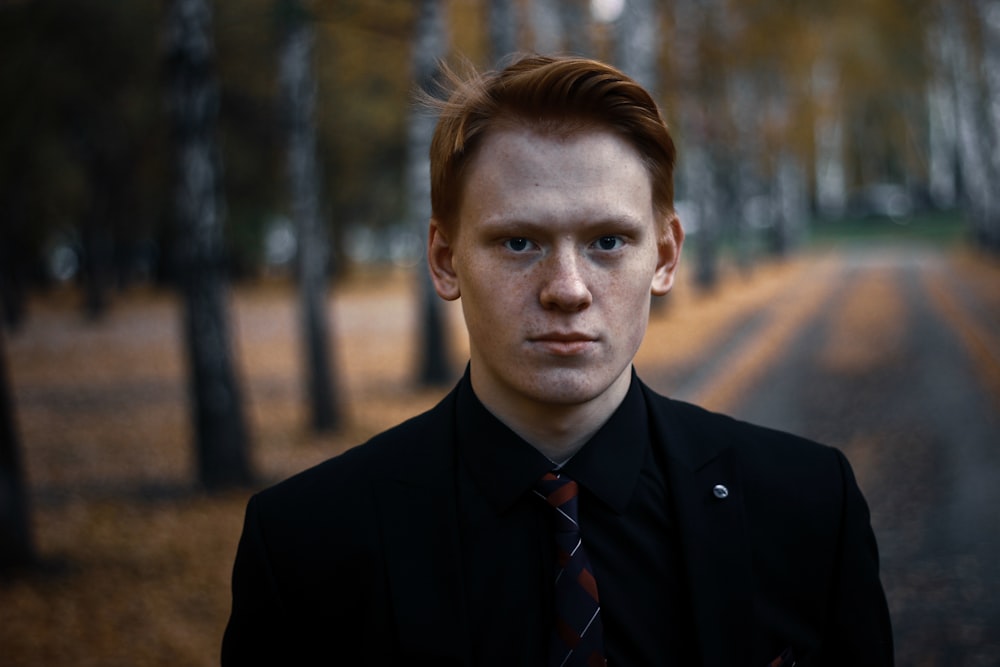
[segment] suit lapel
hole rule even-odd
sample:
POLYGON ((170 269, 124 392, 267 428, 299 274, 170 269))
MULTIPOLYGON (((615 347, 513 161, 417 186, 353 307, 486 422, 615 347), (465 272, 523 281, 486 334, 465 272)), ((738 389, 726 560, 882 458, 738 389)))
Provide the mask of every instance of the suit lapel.
POLYGON ((750 638, 749 632, 753 615, 751 562, 744 518, 741 485, 733 465, 731 449, 698 470, 686 470, 678 465, 672 465, 670 475, 680 529, 681 540, 704 663, 721 667, 740 663, 740 657, 748 654, 750 638), (716 498, 711 490, 718 484, 725 485, 729 495, 724 499, 716 498))
POLYGON ((437 664, 462 664, 468 652, 461 573, 455 481, 454 395, 451 394, 430 412, 411 422, 406 437, 412 444, 406 448, 404 455, 391 462, 383 483, 376 491, 393 614, 403 655, 437 660, 437 664))
POLYGON ((744 512, 743 485, 735 452, 724 443, 706 436, 698 427, 704 413, 685 411, 682 415, 671 402, 646 390, 656 438, 665 446, 669 462, 669 477, 703 662, 706 667, 725 667, 741 663, 750 652, 752 617, 752 565, 744 512))

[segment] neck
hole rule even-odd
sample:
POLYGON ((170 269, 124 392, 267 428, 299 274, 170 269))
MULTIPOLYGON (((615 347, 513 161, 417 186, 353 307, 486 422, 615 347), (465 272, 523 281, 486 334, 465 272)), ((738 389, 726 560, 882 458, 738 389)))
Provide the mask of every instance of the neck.
POLYGON ((493 415, 554 463, 561 464, 573 456, 607 421, 624 399, 631 382, 630 367, 606 390, 598 396, 585 402, 572 404, 542 403, 526 399, 518 400, 488 391, 482 392, 472 376, 473 387, 480 401, 493 415))

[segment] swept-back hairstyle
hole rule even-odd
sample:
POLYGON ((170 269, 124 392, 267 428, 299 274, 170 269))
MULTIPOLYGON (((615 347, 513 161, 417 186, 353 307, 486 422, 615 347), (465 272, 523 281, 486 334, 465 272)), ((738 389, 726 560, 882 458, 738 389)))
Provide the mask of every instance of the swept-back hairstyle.
POLYGON ((632 145, 640 155, 650 176, 654 209, 662 219, 673 212, 673 172, 675 160, 675 147, 669 131, 649 93, 631 78, 607 64, 585 58, 530 55, 518 57, 501 70, 462 76, 445 69, 449 93, 432 103, 439 115, 430 150, 432 216, 449 231, 456 232, 468 166, 490 130, 523 127, 535 131, 563 136, 585 129, 606 129, 616 133, 632 145))

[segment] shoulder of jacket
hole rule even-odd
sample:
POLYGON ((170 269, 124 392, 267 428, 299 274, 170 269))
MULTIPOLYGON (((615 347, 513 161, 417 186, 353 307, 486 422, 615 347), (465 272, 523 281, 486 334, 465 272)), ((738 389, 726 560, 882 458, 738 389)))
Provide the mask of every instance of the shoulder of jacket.
POLYGON ((818 457, 827 459, 840 454, 839 450, 796 434, 749 422, 690 403, 664 396, 644 386, 649 406, 658 422, 663 424, 666 439, 672 433, 701 442, 705 446, 711 445, 720 448, 734 447, 739 451, 754 455, 767 454, 796 457, 818 457))
POLYGON ((453 422, 452 393, 432 408, 373 436, 368 440, 263 490, 257 495, 271 502, 287 500, 296 497, 309 497, 319 494, 326 497, 343 493, 353 493, 383 477, 387 477, 427 459, 436 451, 446 448, 452 430, 447 426, 453 422))

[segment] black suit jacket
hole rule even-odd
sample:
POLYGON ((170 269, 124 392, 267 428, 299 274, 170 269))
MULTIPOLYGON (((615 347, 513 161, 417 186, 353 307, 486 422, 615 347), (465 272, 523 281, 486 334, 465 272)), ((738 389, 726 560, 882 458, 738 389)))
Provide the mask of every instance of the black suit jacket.
MULTIPOLYGON (((223 642, 222 665, 470 665, 464 607, 472 602, 463 596, 456 504, 455 392, 436 407, 335 458, 254 496, 249 502, 233 575, 233 609, 223 642)), ((887 607, 879 579, 877 550, 866 504, 842 453, 791 435, 751 425, 655 394, 643 385, 656 443, 665 449, 703 665, 714 667, 765 667, 790 648, 797 665, 891 665, 893 658, 887 607), (712 491, 719 484, 729 491, 724 499, 712 491)))

